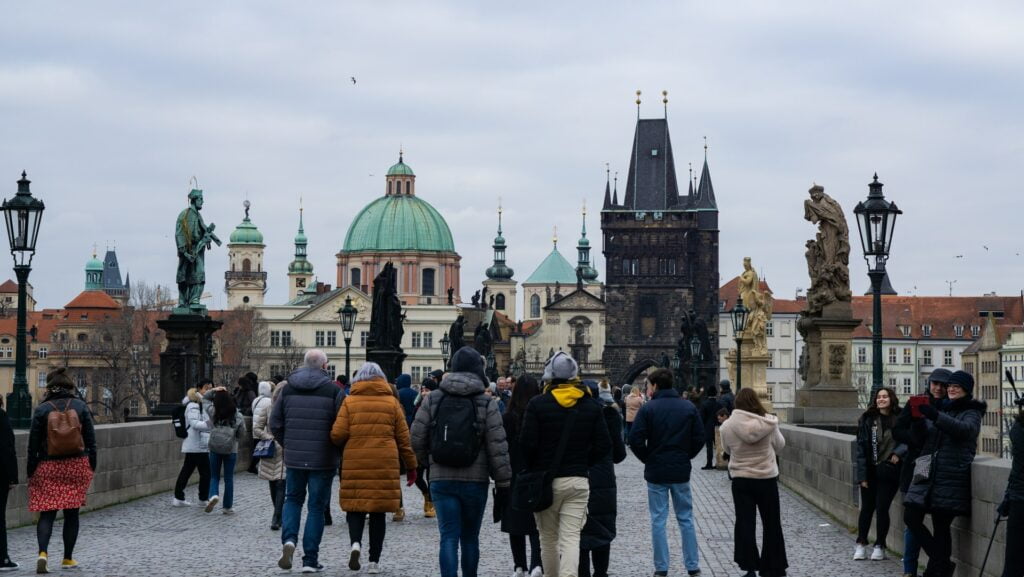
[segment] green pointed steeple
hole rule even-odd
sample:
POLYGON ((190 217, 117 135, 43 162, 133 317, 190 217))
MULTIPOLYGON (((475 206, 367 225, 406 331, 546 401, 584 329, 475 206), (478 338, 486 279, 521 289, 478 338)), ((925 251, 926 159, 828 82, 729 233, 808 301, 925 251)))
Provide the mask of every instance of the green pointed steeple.
POLYGON ((586 235, 586 207, 584 203, 582 211, 582 223, 581 236, 578 242, 578 267, 582 272, 582 277, 586 282, 595 282, 599 273, 590 265, 590 242, 586 235))
POLYGON ((493 246, 494 252, 494 261, 492 266, 487 269, 485 273, 488 279, 493 280, 511 280, 514 274, 514 270, 507 266, 505 262, 506 256, 506 242, 502 235, 502 208, 499 202, 498 213, 498 225, 497 236, 495 237, 493 246))
POLYGON ((306 274, 312 274, 313 270, 313 266, 307 259, 307 249, 308 239, 304 232, 303 221, 303 209, 300 205, 300 219, 298 231, 294 239, 295 245, 295 259, 289 264, 289 273, 306 274))

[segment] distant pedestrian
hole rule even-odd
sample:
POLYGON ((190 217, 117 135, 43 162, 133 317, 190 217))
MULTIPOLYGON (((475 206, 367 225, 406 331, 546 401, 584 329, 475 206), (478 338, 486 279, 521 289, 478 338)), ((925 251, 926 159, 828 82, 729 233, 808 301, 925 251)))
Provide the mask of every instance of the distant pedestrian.
POLYGON ((252 405, 257 396, 257 383, 255 375, 250 372, 238 378, 236 391, 233 395, 237 410, 245 416, 251 416, 252 405))
POLYGON ((924 404, 919 407, 921 418, 914 420, 911 432, 913 436, 924 439, 921 455, 915 464, 914 477, 904 500, 904 521, 929 558, 925 574, 946 577, 954 575, 956 566, 951 560, 952 552, 951 526, 956 517, 970 515, 972 498, 971 485, 971 464, 975 456, 982 421, 987 410, 986 402, 973 398, 974 378, 966 371, 956 371, 949 378, 946 390, 948 402, 942 405, 924 404), (925 515, 931 515, 931 532, 924 524, 925 515), (915 466, 924 459, 930 461, 927 468, 915 466))
POLYGON ((271 531, 281 529, 283 507, 285 495, 285 470, 283 458, 283 448, 275 439, 269 428, 269 419, 272 407, 284 385, 280 384, 272 387, 269 382, 261 382, 259 386, 260 396, 255 403, 253 414, 253 438, 256 443, 263 442, 271 443, 274 448, 272 457, 261 457, 257 473, 259 478, 268 481, 273 513, 270 527, 271 531))
POLYGON ((731 382, 727 379, 722 379, 719 384, 719 400, 723 408, 727 409, 730 414, 735 407, 735 396, 731 390, 731 382))
POLYGON ((400 507, 401 487, 399 480, 400 461, 404 464, 410 486, 416 481, 416 458, 410 445, 409 432, 403 410, 380 366, 372 362, 365 362, 354 377, 350 394, 340 408, 330 433, 330 440, 337 446, 343 448, 340 490, 341 509, 345 511, 351 545, 349 568, 354 571, 360 569, 361 542, 367 516, 369 516, 369 536, 370 540, 368 574, 381 573, 380 561, 386 532, 385 513, 398 511, 400 507))
POLYGON ((440 535, 439 562, 441 577, 456 577, 461 564, 462 577, 477 577, 480 553, 479 534, 486 507, 490 477, 495 481, 495 497, 500 509, 507 500, 511 477, 507 444, 497 400, 483 393, 488 382, 484 372, 484 359, 474 348, 466 346, 456 351, 451 360, 451 371, 443 376, 439 390, 429 394, 420 407, 413 425, 412 442, 417 458, 430 464, 430 490, 436 510, 440 535))
POLYGON ((672 372, 663 368, 651 372, 647 378, 650 401, 640 409, 628 438, 630 447, 639 460, 643 462, 651 524, 651 533, 655 571, 654 576, 668 576, 670 561, 668 541, 665 531, 670 498, 681 535, 683 561, 689 575, 693 577, 701 575, 690 483, 691 462, 704 445, 704 426, 694 404, 681 398, 673 383, 672 372))
POLYGON ((213 405, 207 414, 207 425, 210 431, 208 443, 211 475, 210 482, 210 496, 204 511, 210 513, 221 500, 219 493, 220 478, 223 474, 224 484, 223 512, 226 516, 233 514, 234 469, 237 462, 238 442, 246 432, 245 421, 234 400, 224 387, 214 388, 213 405))
MULTIPOLYGON (((501 531, 508 534, 513 561, 514 577, 543 577, 539 535, 533 513, 516 509, 509 504, 500 514, 501 531), (527 563, 526 548, 527 537, 530 542, 530 559, 527 563)), ((512 475, 511 485, 515 485, 515 476, 526 467, 519 438, 526 409, 530 400, 540 394, 540 388, 535 378, 529 375, 522 375, 515 382, 509 404, 502 418, 506 436, 512 475)))
POLYGON ((17 459, 14 434, 7 414, 3 409, 3 398, 0 396, 0 571, 11 571, 19 568, 18 564, 10 559, 9 555, 6 525, 6 509, 9 491, 15 487, 18 483, 17 459))
MULTIPOLYGON (((1010 431, 1011 451, 1011 469, 1005 494, 997 512, 1000 516, 1007 517, 1006 536, 1005 543, 1024 544, 1024 399, 1017 398, 1018 410, 1010 431)), ((1024 548, 1017 546, 1006 546, 1005 551, 1003 577, 1024 577, 1024 548)))
POLYGON ((758 571, 761 577, 778 577, 786 575, 788 563, 781 523, 781 513, 779 500, 777 455, 786 445, 776 417, 767 413, 754 389, 745 388, 736 395, 735 407, 730 416, 720 427, 722 442, 729 456, 729 467, 735 511, 734 561, 746 572, 745 577, 755 577, 758 571), (759 554, 756 537, 756 516, 759 512, 763 530, 762 547, 759 554))
POLYGON ((699 409, 702 422, 704 426, 705 451, 706 455, 706 463, 702 470, 710 470, 714 469, 715 438, 715 429, 717 425, 717 413, 720 408, 723 408, 719 400, 717 388, 712 384, 708 384, 704 388, 702 397, 699 402, 699 409))
MULTIPOLYGON (((407 424, 410 429, 417 409, 416 400, 420 397, 420 392, 413 389, 411 383, 411 377, 407 374, 402 374, 395 380, 399 398, 407 424)), ((426 479, 424 462, 418 461, 415 484, 422 494, 424 502, 424 515, 428 518, 434 517, 435 513, 426 479)), ((404 499, 401 510, 401 518, 404 519, 404 499)), ((434 382, 429 375, 424 381, 434 382)))
POLYGON ((411 388, 411 376, 403 373, 397 377, 395 384, 398 392, 398 398, 400 402, 407 425, 411 427, 412 422, 415 410, 415 400, 418 393, 411 388))
POLYGON ((644 399, 641 395, 640 386, 633 385, 630 389, 629 393, 624 401, 625 405, 625 430, 627 439, 628 439, 637 414, 644 403, 644 399))
POLYGON ((546 577, 574 577, 578 575, 580 551, 580 534, 586 521, 586 512, 589 496, 588 470, 603 459, 611 450, 611 442, 600 404, 590 396, 579 381, 577 362, 564 352, 557 352, 546 362, 543 379, 546 383, 543 394, 532 399, 527 408, 520 440, 528 471, 547 471, 552 480, 551 491, 553 497, 551 506, 535 515, 540 535, 544 573, 546 577), (555 457, 563 437, 566 437, 564 454, 559 461, 555 457))
POLYGON ((329 362, 322 350, 312 349, 305 352, 303 366, 290 374, 271 409, 270 428, 275 438, 284 447, 284 463, 286 470, 286 494, 282 517, 282 554, 278 562, 280 569, 288 570, 292 568, 303 504, 307 500, 308 509, 302 542, 303 548, 303 572, 320 572, 324 568, 319 562, 319 549, 325 522, 325 514, 330 498, 330 485, 340 465, 340 453, 329 436, 342 402, 344 394, 334 383, 326 371, 329 362))
POLYGON ((874 399, 858 421, 856 448, 856 478, 860 491, 860 511, 858 523, 858 535, 854 553, 854 560, 863 560, 867 558, 868 535, 873 517, 877 517, 875 542, 870 556, 872 560, 885 560, 885 544, 890 525, 889 508, 899 488, 900 472, 907 450, 907 445, 898 442, 893 434, 900 403, 895 391, 889 387, 883 387, 874 393, 874 399))
POLYGON ((608 577, 611 545, 616 536, 617 500, 617 485, 614 465, 623 461, 627 456, 622 434, 621 416, 609 390, 605 381, 601 384, 591 380, 583 381, 588 387, 591 396, 597 400, 602 408, 602 415, 609 434, 612 450, 596 463, 589 468, 589 492, 586 522, 581 533, 580 543, 581 551, 579 569, 579 577, 608 577))
POLYGON ((28 506, 30 512, 38 512, 37 535, 39 551, 36 568, 36 573, 48 573, 48 546, 58 511, 64 510, 63 535, 64 554, 61 569, 71 569, 79 566, 72 556, 79 532, 79 509, 86 504, 86 494, 93 478, 97 460, 95 433, 91 414, 84 402, 76 396, 75 385, 63 367, 48 373, 46 393, 42 401, 36 408, 32 418, 28 444, 27 471, 29 495, 28 506))
POLYGON ((199 470, 198 497, 200 506, 205 507, 208 503, 210 483, 210 462, 208 452, 209 429, 203 409, 203 396, 213 388, 213 381, 206 380, 197 388, 190 388, 182 402, 186 405, 185 412, 185 421, 187 428, 187 436, 182 443, 183 464, 175 484, 172 505, 176 507, 190 506, 193 504, 186 500, 185 490, 193 472, 199 470))

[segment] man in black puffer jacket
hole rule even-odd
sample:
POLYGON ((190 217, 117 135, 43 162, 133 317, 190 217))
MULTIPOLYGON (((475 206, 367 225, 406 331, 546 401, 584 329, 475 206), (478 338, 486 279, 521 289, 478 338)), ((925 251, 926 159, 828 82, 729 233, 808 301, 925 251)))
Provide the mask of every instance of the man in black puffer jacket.
POLYGON ((905 512, 903 519, 929 557, 925 576, 950 577, 955 573, 955 564, 951 562, 952 547, 950 527, 955 517, 971 514, 971 464, 975 455, 982 420, 987 408, 985 402, 973 398, 974 378, 964 371, 956 371, 950 376, 947 388, 948 403, 940 410, 931 404, 921 405, 920 412, 924 416, 913 423, 911 433, 922 447, 921 456, 932 456, 927 476, 916 473, 904 500, 905 512), (931 514, 933 532, 929 532, 923 523, 926 514, 931 514))
POLYGON ((331 442, 331 430, 343 400, 343 393, 326 371, 328 360, 324 352, 313 348, 305 354, 303 367, 292 372, 271 409, 270 428, 277 442, 283 446, 286 471, 286 491, 282 523, 282 555, 278 563, 281 569, 290 570, 295 549, 303 503, 308 489, 308 511, 303 537, 303 572, 316 572, 322 570, 317 558, 325 522, 325 512, 329 503, 331 483, 339 468, 340 452, 331 442))
POLYGON ((543 379, 547 384, 542 394, 532 399, 527 408, 520 436, 520 444, 528 471, 551 471, 553 503, 549 508, 535 515, 541 540, 542 562, 546 575, 573 575, 578 571, 580 534, 585 522, 589 491, 588 472, 590 467, 602 460, 611 451, 611 442, 600 404, 592 398, 579 381, 577 363, 564 352, 557 352, 546 364, 543 379), (557 463, 555 457, 567 419, 574 413, 563 457, 557 463))

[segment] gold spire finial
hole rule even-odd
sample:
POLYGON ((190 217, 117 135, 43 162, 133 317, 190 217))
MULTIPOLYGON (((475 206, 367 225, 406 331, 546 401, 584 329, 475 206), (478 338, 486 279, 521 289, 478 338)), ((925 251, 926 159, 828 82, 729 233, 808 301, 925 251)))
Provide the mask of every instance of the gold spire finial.
POLYGON ((400 151, 399 162, 401 163, 405 161, 403 161, 404 153, 404 148, 402 144, 400 142, 400 151))
POLYGON ((95 259, 97 258, 97 254, 98 248, 96 243, 93 244, 93 249, 92 258, 95 259))
POLYGON ((585 218, 586 214, 586 200, 584 197, 582 205, 582 213, 585 218))
POLYGON ((556 249, 557 249, 558 236, 557 233, 557 225, 553 226, 553 243, 556 249))
POLYGON ((637 90, 636 93, 636 104, 639 106, 641 103, 641 94, 642 94, 641 90, 637 90))
POLYGON ((503 211, 502 202, 502 198, 500 194, 498 197, 498 208, 499 216, 503 211))

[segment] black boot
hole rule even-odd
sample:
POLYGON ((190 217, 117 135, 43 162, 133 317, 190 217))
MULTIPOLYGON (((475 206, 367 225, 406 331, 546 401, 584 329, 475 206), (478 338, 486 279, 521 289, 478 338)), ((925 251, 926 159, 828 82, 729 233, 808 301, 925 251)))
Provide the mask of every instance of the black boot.
POLYGON ((276 481, 277 485, 277 489, 274 498, 274 510, 270 529, 275 531, 281 529, 281 523, 282 513, 285 496, 285 492, 284 481, 276 481))
POLYGON ((329 526, 333 525, 333 520, 329 504, 328 507, 325 511, 325 526, 329 526))

